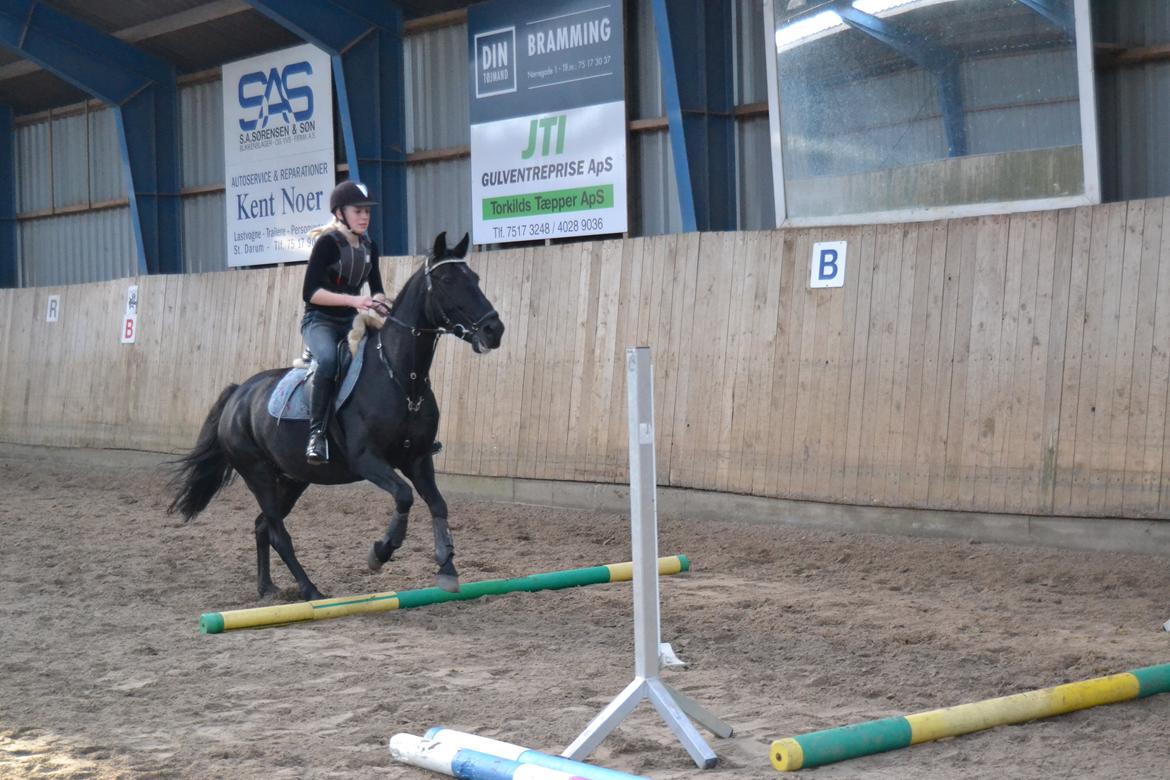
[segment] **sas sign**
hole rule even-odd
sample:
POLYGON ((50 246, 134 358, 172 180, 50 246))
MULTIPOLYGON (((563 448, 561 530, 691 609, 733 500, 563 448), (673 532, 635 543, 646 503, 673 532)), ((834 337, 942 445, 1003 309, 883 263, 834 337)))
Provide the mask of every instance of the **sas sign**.
POLYGON ((245 115, 239 119, 240 130, 247 132, 268 126, 270 118, 277 115, 282 117, 284 124, 311 119, 314 109, 313 91, 308 82, 313 73, 312 65, 307 61, 299 61, 287 65, 279 70, 274 67, 266 71, 255 71, 242 75, 238 81, 238 102, 245 115))
POLYGON ((227 251, 228 265, 237 266, 305 261, 312 247, 311 230, 329 219, 326 200, 335 183, 331 55, 310 44, 306 44, 223 65, 223 117, 227 251))

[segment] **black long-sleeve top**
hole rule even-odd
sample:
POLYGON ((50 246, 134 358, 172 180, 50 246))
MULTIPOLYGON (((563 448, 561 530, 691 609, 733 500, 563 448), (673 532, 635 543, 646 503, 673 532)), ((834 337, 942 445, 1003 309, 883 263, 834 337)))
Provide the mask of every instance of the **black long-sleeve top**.
POLYGON ((307 310, 315 310, 339 317, 351 316, 354 312, 353 308, 342 306, 323 306, 309 302, 312 295, 319 289, 350 295, 359 295, 363 285, 368 279, 371 296, 380 293, 385 294, 377 262, 379 256, 377 244, 362 236, 358 248, 351 247, 345 238, 338 231, 330 231, 319 236, 314 244, 306 270, 302 293, 307 310))

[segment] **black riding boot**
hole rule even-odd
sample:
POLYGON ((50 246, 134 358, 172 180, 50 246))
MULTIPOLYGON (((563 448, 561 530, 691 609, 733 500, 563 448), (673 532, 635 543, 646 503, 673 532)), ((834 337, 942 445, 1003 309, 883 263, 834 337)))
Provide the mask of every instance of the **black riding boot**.
POLYGON ((311 464, 327 463, 329 459, 327 432, 333 397, 335 382, 332 377, 314 375, 309 389, 310 401, 310 433, 306 453, 306 459, 311 464))

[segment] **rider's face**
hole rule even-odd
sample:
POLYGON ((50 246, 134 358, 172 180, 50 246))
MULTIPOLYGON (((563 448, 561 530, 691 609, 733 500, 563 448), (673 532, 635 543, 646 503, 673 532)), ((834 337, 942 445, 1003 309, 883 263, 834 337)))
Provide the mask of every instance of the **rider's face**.
POLYGON ((343 211, 345 219, 351 230, 360 233, 365 233, 369 226, 371 215, 371 210, 369 206, 344 206, 343 211))

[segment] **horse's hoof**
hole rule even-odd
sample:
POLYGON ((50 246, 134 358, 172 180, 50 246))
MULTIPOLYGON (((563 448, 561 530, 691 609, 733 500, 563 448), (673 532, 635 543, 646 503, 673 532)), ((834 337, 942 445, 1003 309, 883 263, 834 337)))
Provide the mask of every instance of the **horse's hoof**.
POLYGON ((315 601, 329 598, 324 594, 314 588, 306 592, 302 592, 302 599, 305 601, 315 601))
POLYGON ((373 543, 369 552, 367 560, 368 566, 371 572, 378 572, 385 563, 378 555, 378 542, 373 543))
POLYGON ((459 580, 457 576, 442 574, 436 575, 436 581, 439 588, 447 592, 456 593, 460 592, 459 580))

